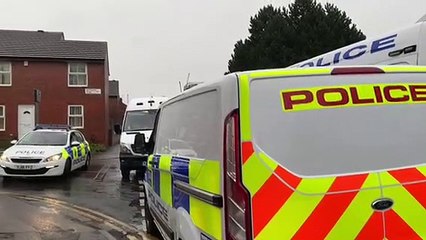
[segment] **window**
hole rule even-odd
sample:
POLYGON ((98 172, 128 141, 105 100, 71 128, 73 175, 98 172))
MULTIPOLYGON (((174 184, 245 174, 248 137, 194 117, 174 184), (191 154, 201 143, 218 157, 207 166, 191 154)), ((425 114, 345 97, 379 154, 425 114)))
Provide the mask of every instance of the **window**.
POLYGON ((426 121, 426 104, 406 104, 392 105, 387 103, 380 106, 368 106, 363 105, 341 108, 330 107, 321 109, 289 112, 283 110, 283 104, 280 98, 281 90, 319 88, 326 86, 356 86, 363 86, 362 90, 358 89, 359 96, 374 96, 374 91, 367 87, 366 83, 394 84, 423 83, 425 78, 419 73, 393 73, 391 74, 372 74, 367 76, 355 75, 336 75, 310 76, 275 78, 255 80, 250 83, 250 112, 252 137, 255 141, 257 152, 262 152, 290 171, 300 176, 331 176, 353 174, 425 165, 426 161, 426 128, 422 127, 426 121))
POLYGON ((64 132, 56 132, 36 131, 34 132, 30 132, 23 137, 17 144, 20 145, 44 146, 62 146, 66 145, 67 141, 67 134, 64 130, 64 132))
POLYGON ((139 131, 152 130, 153 128, 155 118, 157 110, 138 110, 134 111, 130 111, 126 112, 126 113, 123 130, 127 132, 135 131, 139 131))
POLYGON ((75 128, 84 128, 84 107, 81 105, 71 105, 69 106, 68 107, 68 124, 75 128))
POLYGON ((72 134, 71 132, 70 143, 71 144, 74 142, 79 142, 79 143, 83 142, 80 137, 79 137, 77 133, 73 132, 72 134))
POLYGON ((0 131, 5 131, 5 106, 0 106, 0 131))
POLYGON ((5 62, 0 62, 0 86, 11 86, 11 63, 5 62))
POLYGON ((69 68, 68 66, 69 71, 68 78, 68 86, 77 87, 84 87, 88 85, 87 82, 87 65, 83 63, 69 63, 69 68))
POLYGON ((217 160, 221 159, 221 149, 222 137, 219 103, 217 92, 213 91, 195 96, 164 106, 160 115, 158 125, 155 135, 156 140, 154 153, 176 155, 201 159, 217 160))
POLYGON ((85 141, 85 139, 82 133, 80 132, 75 132, 75 133, 77 136, 79 142, 84 143, 85 141))

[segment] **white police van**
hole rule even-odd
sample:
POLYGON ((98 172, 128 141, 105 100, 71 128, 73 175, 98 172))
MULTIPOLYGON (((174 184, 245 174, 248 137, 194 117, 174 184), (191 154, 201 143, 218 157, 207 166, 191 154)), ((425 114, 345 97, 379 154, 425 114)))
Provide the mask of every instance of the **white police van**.
POLYGON ((87 170, 90 164, 91 157, 91 153, 89 145, 84 136, 79 130, 73 130, 70 126, 62 125, 39 125, 33 130, 26 134, 19 140, 14 140, 10 143, 14 144, 4 151, 0 157, 0 176, 7 177, 32 177, 55 176, 67 176, 70 172, 80 168, 87 170))
POLYGON ((114 130, 117 134, 121 134, 120 139, 120 151, 119 155, 120 161, 120 168, 123 180, 128 182, 131 170, 137 170, 137 176, 143 178, 146 166, 146 157, 143 157, 142 154, 136 152, 133 145, 136 133, 143 133, 148 141, 154 125, 154 121, 156 113, 160 105, 168 99, 167 97, 151 97, 137 98, 131 100, 126 109, 122 126, 118 125, 114 125, 114 130))
POLYGON ((369 64, 374 65, 426 65, 426 15, 417 22, 417 23, 409 27, 382 35, 382 36, 370 38, 315 57, 295 64, 288 68, 307 67, 316 67, 336 65, 365 65, 369 64))

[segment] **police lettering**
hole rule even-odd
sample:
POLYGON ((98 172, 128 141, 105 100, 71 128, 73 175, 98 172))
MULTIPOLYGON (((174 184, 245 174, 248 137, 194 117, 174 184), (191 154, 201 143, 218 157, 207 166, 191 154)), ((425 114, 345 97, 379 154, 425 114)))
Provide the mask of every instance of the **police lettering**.
POLYGON ((358 58, 368 53, 374 54, 385 50, 395 48, 395 40, 398 34, 395 34, 379 39, 372 41, 370 47, 365 44, 360 44, 356 45, 352 48, 346 49, 329 54, 321 56, 318 58, 313 59, 294 67, 305 67, 324 66, 328 66, 339 63, 343 60, 350 60, 358 58))
POLYGON ((33 155, 44 155, 45 151, 37 150, 19 150, 14 154, 18 154, 33 155))
POLYGON ((305 110, 332 107, 344 107, 350 105, 373 105, 397 103, 417 103, 422 102, 426 103, 426 85, 416 84, 399 84, 385 85, 367 85, 317 88, 302 90, 298 89, 293 91, 285 91, 281 92, 283 105, 285 111, 298 110, 305 110))

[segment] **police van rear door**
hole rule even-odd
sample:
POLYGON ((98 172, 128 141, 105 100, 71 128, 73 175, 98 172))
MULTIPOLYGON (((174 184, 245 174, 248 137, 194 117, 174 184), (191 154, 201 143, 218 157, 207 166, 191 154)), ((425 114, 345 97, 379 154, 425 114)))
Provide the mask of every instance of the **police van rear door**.
MULTIPOLYGON (((381 188, 381 174, 392 169, 426 165, 426 73, 418 73, 414 68, 404 69, 393 67, 376 68, 362 67, 324 70, 313 69, 309 72, 284 71, 280 73, 254 73, 249 78, 248 89, 241 87, 241 100, 249 98, 248 105, 241 105, 241 114, 249 113, 250 121, 249 128, 245 129, 246 124, 242 123, 243 146, 252 146, 253 155, 248 159, 244 159, 243 176, 245 185, 252 195, 253 230, 255 239, 272 239, 277 236, 284 238, 306 239, 315 236, 319 239, 352 239, 357 238, 384 239, 384 213, 392 208, 381 188)), ((415 215, 419 219, 426 218, 424 208, 415 208, 421 211, 415 215)), ((399 206, 406 204, 404 199, 400 199, 399 206)), ((243 148, 243 153, 251 151, 243 148)), ((242 121, 248 118, 241 116, 242 121)))

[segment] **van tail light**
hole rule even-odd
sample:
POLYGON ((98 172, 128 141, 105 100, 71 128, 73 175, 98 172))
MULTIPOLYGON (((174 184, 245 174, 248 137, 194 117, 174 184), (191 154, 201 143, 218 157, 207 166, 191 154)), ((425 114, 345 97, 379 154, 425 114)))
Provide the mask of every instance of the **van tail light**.
POLYGON ((337 67, 332 70, 331 75, 336 75, 355 74, 368 74, 385 73, 384 70, 381 69, 377 67, 337 67))
POLYGON ((239 130, 239 118, 238 111, 234 110, 225 120, 224 140, 224 179, 225 199, 224 203, 225 211, 225 221, 226 239, 235 240, 247 240, 252 238, 251 227, 250 197, 249 193, 242 183, 242 162, 240 156, 240 146, 241 146, 239 130))

